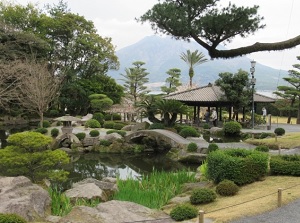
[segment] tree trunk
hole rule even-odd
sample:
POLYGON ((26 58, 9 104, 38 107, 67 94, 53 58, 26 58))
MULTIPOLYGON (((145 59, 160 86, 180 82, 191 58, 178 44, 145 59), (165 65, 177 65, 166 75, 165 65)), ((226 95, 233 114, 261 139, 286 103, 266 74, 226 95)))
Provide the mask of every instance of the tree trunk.
POLYGON ((40 127, 43 128, 43 120, 44 122, 43 112, 41 112, 39 113, 40 119, 40 127))

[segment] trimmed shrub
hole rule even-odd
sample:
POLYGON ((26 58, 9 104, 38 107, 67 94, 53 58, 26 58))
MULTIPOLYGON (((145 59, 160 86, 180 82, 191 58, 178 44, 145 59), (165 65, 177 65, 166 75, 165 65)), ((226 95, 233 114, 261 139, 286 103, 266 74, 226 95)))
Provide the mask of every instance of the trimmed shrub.
POLYGON ((188 127, 189 128, 194 128, 192 126, 184 124, 177 124, 173 127, 175 128, 177 132, 179 132, 183 129, 188 127))
POLYGON ((224 134, 230 136, 236 136, 240 134, 242 127, 240 123, 233 121, 228 122, 224 123, 223 128, 224 134))
POLYGON ((204 123, 203 125, 203 129, 210 129, 210 125, 208 123, 204 123))
POLYGON ((213 152, 211 151, 215 151, 219 149, 218 145, 214 143, 210 143, 208 147, 208 153, 213 152))
POLYGON ((100 143, 98 144, 105 146, 110 146, 112 143, 110 141, 106 140, 100 140, 100 143))
POLYGON ((61 126, 62 124, 62 122, 61 121, 57 121, 56 124, 56 126, 61 126))
POLYGON ((97 120, 100 124, 102 127, 104 123, 104 115, 102 113, 98 112, 97 112, 93 114, 93 119, 97 120))
POLYGON ((124 124, 120 123, 114 123, 113 128, 113 129, 120 130, 125 126, 124 124))
POLYGON ((274 131, 275 134, 279 136, 281 136, 285 134, 285 130, 282 128, 276 128, 274 131))
POLYGON ((86 137, 86 133, 82 132, 78 132, 80 133, 75 134, 77 138, 81 141, 86 137))
POLYGON ((192 142, 188 144, 187 149, 188 152, 196 152, 198 148, 198 145, 196 143, 192 142))
POLYGON ((126 131, 122 130, 108 130, 106 133, 106 134, 117 133, 122 136, 124 137, 126 135, 126 131))
POLYGON ((198 210, 194 207, 192 205, 186 204, 181 204, 172 209, 170 213, 170 217, 175 220, 178 221, 188 220, 193 218, 197 217, 198 213, 198 210))
POLYGON ((200 135, 200 134, 195 128, 191 127, 186 127, 182 129, 179 133, 179 135, 185 138, 190 137, 199 137, 200 135))
POLYGON ((149 128, 150 129, 163 129, 166 127, 161 123, 154 123, 150 125, 149 128))
POLYGON ((267 138, 268 137, 273 136, 273 133, 268 133, 265 132, 261 133, 262 134, 258 137, 261 139, 267 138))
POLYGON ((226 180, 224 180, 217 185, 216 190, 217 193, 222 196, 232 196, 236 194, 239 190, 239 188, 233 181, 225 179, 226 180))
POLYGON ((0 223, 27 223, 27 221, 21 217, 15 214, 6 214, 0 213, 0 223))
POLYGON ((86 120, 85 127, 96 128, 100 128, 101 127, 99 122, 95 119, 91 119, 87 121, 86 120))
POLYGON ((47 128, 51 126, 50 122, 48 120, 44 120, 43 123, 43 128, 47 128))
POLYGON ((100 132, 97 130, 91 130, 89 133, 90 136, 92 137, 96 137, 100 135, 100 132))
POLYGON ((190 197, 190 202, 193 204, 200 204, 209 203, 215 200, 216 198, 216 194, 212 189, 206 188, 199 188, 194 190, 193 189, 192 195, 190 197))
POLYGON ((229 149, 227 150, 217 150, 210 153, 207 155, 208 178, 212 180, 217 184, 223 180, 227 179, 232 181, 238 185, 242 185, 254 182, 261 179, 267 174, 268 170, 268 154, 253 150, 239 149, 229 149))
POLYGON ((57 117, 59 115, 59 111, 57 110, 53 110, 55 109, 49 111, 49 116, 52 117, 57 117))
POLYGON ((114 113, 112 114, 105 114, 104 119, 106 120, 104 121, 115 120, 121 120, 121 115, 119 114, 114 113))
POLYGON ((270 171, 272 175, 281 175, 296 176, 300 176, 300 155, 295 155, 297 154, 293 155, 284 155, 272 156, 270 160, 270 171))
POLYGON ((105 121, 103 125, 104 128, 109 129, 113 129, 115 123, 112 121, 105 121))
POLYGON ((42 134, 45 134, 49 131, 45 128, 38 128, 33 131, 38 132, 42 134))
POLYGON ((261 146, 257 146, 255 149, 256 151, 265 152, 269 152, 269 147, 265 145, 259 145, 261 146))
POLYGON ((54 127, 51 131, 51 136, 53 137, 57 137, 59 133, 59 129, 55 128, 54 127))

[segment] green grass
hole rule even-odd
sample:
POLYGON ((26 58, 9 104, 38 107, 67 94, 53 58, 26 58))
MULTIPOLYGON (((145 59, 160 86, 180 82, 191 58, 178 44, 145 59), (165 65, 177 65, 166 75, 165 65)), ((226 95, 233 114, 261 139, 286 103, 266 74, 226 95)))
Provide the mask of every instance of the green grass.
POLYGON ((68 214, 72 209, 75 206, 86 206, 93 207, 97 206, 100 202, 100 200, 98 199, 91 200, 81 199, 77 199, 73 204, 71 201, 69 197, 68 197, 63 193, 55 187, 50 187, 48 190, 49 194, 51 198, 51 211, 52 215, 59 216, 64 216, 68 214))
POLYGON ((195 182, 195 173, 191 173, 187 171, 181 171, 169 173, 165 172, 159 172, 155 170, 149 175, 143 175, 141 180, 137 180, 132 178, 126 180, 122 180, 118 179, 117 184, 118 184, 119 192, 115 194, 113 200, 131 201, 150 208, 155 209, 159 209, 165 205, 172 198, 181 192, 181 188, 184 183, 191 182, 195 182))

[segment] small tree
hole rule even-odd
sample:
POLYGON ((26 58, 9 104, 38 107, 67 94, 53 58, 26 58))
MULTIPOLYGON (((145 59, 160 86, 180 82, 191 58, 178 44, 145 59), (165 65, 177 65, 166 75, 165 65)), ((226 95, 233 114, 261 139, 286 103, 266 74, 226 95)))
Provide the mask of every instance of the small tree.
POLYGON ((173 69, 169 69, 166 73, 170 76, 166 79, 165 83, 166 81, 167 86, 162 86, 161 89, 164 92, 168 94, 176 91, 178 86, 182 85, 181 84, 179 79, 181 74, 181 70, 177 68, 171 68, 173 69))
POLYGON ((224 91, 225 96, 228 101, 232 103, 233 108, 234 112, 233 119, 234 117, 237 121, 238 119, 238 112, 241 107, 247 107, 248 104, 250 100, 252 94, 249 81, 248 74, 246 71, 240 70, 239 69, 238 73, 234 74, 226 72, 224 73, 220 73, 219 76, 220 78, 216 80, 215 84, 220 87, 222 91, 224 91))
POLYGON ((11 176, 16 176, 23 175, 28 177, 34 182, 47 178, 51 180, 65 180, 67 176, 68 172, 61 169, 61 165, 69 163, 69 158, 66 152, 59 150, 53 150, 49 149, 49 146, 52 141, 51 137, 43 135, 37 132, 24 132, 20 133, 17 133, 9 136, 7 140, 10 145, 4 149, 0 150, 0 167, 1 173, 11 176))
POLYGON ((49 108, 50 103, 56 98, 58 97, 59 90, 61 81, 53 72, 48 69, 48 63, 38 63, 34 60, 30 61, 24 61, 24 69, 18 72, 24 75, 20 81, 19 90, 19 101, 20 105, 29 111, 38 114, 40 118, 40 124, 43 128, 43 115, 49 108))
POLYGON ((190 87, 194 86, 193 85, 192 80, 194 76, 194 66, 195 66, 199 65, 208 61, 205 57, 203 53, 201 51, 199 54, 198 50, 192 52, 189 50, 187 50, 187 53, 182 53, 180 57, 183 61, 187 63, 189 67, 190 87))
MULTIPOLYGON (((290 84, 287 86, 279 86, 277 87, 278 91, 274 93, 290 101, 290 111, 292 110, 295 104, 297 104, 297 112, 298 110, 297 117, 297 124, 300 124, 300 72, 295 70, 289 70, 289 77, 282 78, 290 84)), ((293 67, 300 70, 300 64, 294 64, 293 67)), ((291 114, 290 113, 288 119, 287 123, 290 123, 291 118, 291 114)), ((300 56, 298 56, 297 59, 300 60, 300 56)))
POLYGON ((108 109, 113 105, 113 101, 107 96, 104 94, 93 94, 89 96, 90 103, 93 111, 96 112, 102 112, 108 109))
POLYGON ((144 84, 148 83, 149 79, 147 78, 148 72, 146 72, 146 69, 142 67, 145 63, 140 61, 137 61, 133 63, 134 67, 125 69, 126 74, 122 74, 120 75, 124 77, 123 81, 125 82, 124 84, 125 90, 129 96, 133 97, 134 104, 142 97, 147 93, 149 92, 144 84))

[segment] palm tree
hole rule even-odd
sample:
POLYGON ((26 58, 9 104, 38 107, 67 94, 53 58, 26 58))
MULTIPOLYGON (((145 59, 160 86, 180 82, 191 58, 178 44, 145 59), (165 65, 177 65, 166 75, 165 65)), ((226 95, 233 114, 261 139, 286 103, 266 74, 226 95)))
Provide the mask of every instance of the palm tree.
POLYGON ((198 50, 192 52, 189 50, 188 49, 186 53, 181 53, 180 58, 184 61, 189 65, 189 71, 190 83, 190 87, 192 87, 192 81, 194 74, 194 66, 195 66, 199 65, 208 61, 208 58, 207 60, 202 52, 198 52, 198 50))

